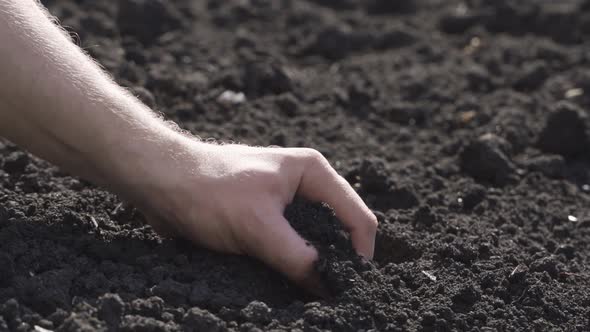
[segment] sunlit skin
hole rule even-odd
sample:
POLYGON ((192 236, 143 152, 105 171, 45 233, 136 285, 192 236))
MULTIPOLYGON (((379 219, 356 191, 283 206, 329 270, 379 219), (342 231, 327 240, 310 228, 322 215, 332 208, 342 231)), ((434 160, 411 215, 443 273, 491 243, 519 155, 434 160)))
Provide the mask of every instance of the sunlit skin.
POLYGON ((240 145, 216 145, 204 143, 177 131, 117 84, 71 41, 48 17, 47 13, 34 0, 0 0, 0 53, 0 135, 71 173, 103 186, 139 207, 153 227, 161 234, 184 237, 203 247, 222 252, 248 255, 259 259, 297 283, 311 290, 318 286, 312 268, 319 254, 297 234, 283 217, 284 208, 297 195, 316 201, 327 202, 347 228, 357 252, 370 260, 373 256, 377 221, 374 215, 350 186, 316 150, 304 148, 265 148, 240 145))

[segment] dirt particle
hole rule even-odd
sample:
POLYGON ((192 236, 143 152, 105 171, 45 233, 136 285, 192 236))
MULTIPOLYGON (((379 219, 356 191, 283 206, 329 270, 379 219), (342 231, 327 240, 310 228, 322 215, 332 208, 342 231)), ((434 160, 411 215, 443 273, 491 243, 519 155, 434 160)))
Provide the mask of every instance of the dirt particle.
POLYGON ((306 309, 303 314, 303 315, 308 322, 313 325, 317 325, 321 326, 330 319, 329 314, 321 309, 319 303, 315 302, 305 304, 306 309))
MULTIPOLYGON (((119 327, 119 331, 125 332, 140 331, 144 331, 165 332, 172 331, 173 326, 169 325, 166 323, 150 317, 145 317, 133 315, 125 315, 123 318, 119 327)), ((177 330, 176 328, 173 330, 177 330)))
POLYGON ((98 317, 106 322, 110 326, 118 326, 121 318, 124 312, 125 307, 124 303, 118 294, 107 293, 99 298, 98 303, 98 317))
POLYGON ((463 309, 464 307, 468 307, 474 304, 480 299, 481 295, 481 290, 477 286, 470 284, 460 286, 459 291, 451 298, 455 307, 455 309, 459 308, 463 309))
POLYGON ((569 102, 561 101, 554 106, 538 139, 538 145, 544 152, 559 154, 565 157, 574 157, 579 155, 586 151, 588 142, 587 126, 585 122, 586 117, 582 111, 575 105, 569 102))
POLYGON ((50 315, 49 315, 48 319, 53 322, 54 326, 60 326, 65 320, 69 316, 67 312, 64 310, 60 308, 58 308, 55 312, 50 315))
POLYGON ((561 178, 564 176, 566 167, 565 161, 563 157, 559 155, 542 155, 540 156, 531 158, 525 161, 525 164, 530 170, 539 172, 550 178, 561 178))
POLYGON ((300 106, 299 102, 293 94, 289 93, 285 93, 278 96, 275 100, 275 102, 281 111, 288 117, 292 117, 296 116, 299 110, 300 106))
POLYGON ((508 277, 509 281, 513 283, 517 283, 523 281, 527 274, 529 270, 527 266, 524 264, 518 264, 512 271, 509 275, 508 277))
POLYGON ((409 233, 403 232, 388 226, 385 226, 378 232, 375 247, 375 260, 382 264, 386 264, 391 262, 396 263, 400 263, 416 259, 421 256, 421 251, 416 245, 415 240, 412 239, 409 233))
POLYGON ((414 207, 419 204, 419 200, 415 192, 412 188, 405 186, 400 187, 395 187, 391 188, 390 195, 390 199, 389 203, 391 208, 398 209, 409 209, 414 207))
POLYGON ((454 260, 466 264, 471 264, 478 256, 478 251, 471 245, 460 241, 456 241, 456 243, 450 244, 443 244, 439 250, 439 254, 441 257, 453 259, 454 260))
POLYGON ((471 28, 480 22, 480 17, 475 13, 471 11, 461 9, 464 8, 459 6, 448 12, 441 17, 439 21, 439 26, 441 30, 446 33, 453 34, 459 34, 464 33, 471 28))
POLYGON ((164 301, 161 297, 153 296, 147 299, 139 299, 133 300, 130 306, 131 313, 138 315, 156 318, 156 319, 160 319, 163 311, 164 301))
POLYGON ((183 316, 183 321, 184 327, 186 331, 193 332, 205 331, 218 332, 225 331, 226 329, 225 323, 218 317, 206 310, 198 308, 192 308, 183 316))
POLYGON ((249 321, 256 323, 263 324, 267 324, 270 320, 271 309, 263 302, 257 301, 253 301, 240 311, 241 317, 249 321))
POLYGON ((90 313, 84 312, 82 313, 73 313, 67 317, 59 327, 58 326, 57 332, 83 331, 97 331, 106 330, 106 326, 101 321, 90 315, 90 313))
POLYGON ((434 312, 430 311, 427 311, 423 313, 421 319, 421 323, 423 327, 430 327, 434 325, 436 321, 436 316, 434 312))
POLYGON ((295 85, 286 69, 281 65, 269 62, 264 62, 251 62, 245 65, 242 79, 245 95, 258 97, 272 94, 276 95, 288 92, 293 90, 295 85))
POLYGON ((427 271, 423 270, 420 272, 424 275, 430 280, 434 282, 437 280, 437 277, 435 276, 431 273, 427 271))
POLYGON ((182 15, 171 3, 161 0, 121 0, 119 3, 119 9, 117 17, 117 23, 122 33, 135 37, 141 42, 147 44, 153 43, 161 34, 179 27, 182 20, 182 15))
POLYGON ((582 96, 584 94, 584 90, 580 88, 573 88, 567 90, 564 95, 565 98, 570 99, 582 96))
POLYGON ((25 169, 31 160, 28 154, 21 152, 16 151, 11 153, 7 156, 4 159, 3 167, 4 171, 10 174, 17 174, 25 172, 25 169))
POLYGON ((560 267, 558 261, 554 255, 544 257, 540 258, 531 263, 530 268, 532 271, 539 272, 546 272, 550 275, 555 278, 560 271, 560 267))
POLYGON ((33 329, 36 332, 53 332, 53 331, 47 328, 37 325, 35 325, 33 329))
POLYGON ((423 225, 429 227, 435 224, 436 223, 440 222, 440 219, 438 215, 432 211, 432 209, 428 206, 421 206, 414 214, 414 222, 417 224, 423 225))
POLYGON ((478 180, 491 182, 495 184, 505 184, 515 172, 515 168, 508 156, 504 152, 501 147, 506 146, 507 142, 495 135, 491 134, 485 134, 474 141, 469 143, 460 153, 460 162, 462 170, 469 174, 478 180))
POLYGON ((572 259, 575 257, 576 253, 576 249, 573 245, 569 244, 563 244, 565 245, 561 245, 556 248, 555 253, 557 255, 563 255, 568 259, 572 259))
POLYGON ((235 92, 230 90, 226 90, 217 97, 218 102, 227 106, 236 105, 243 103, 246 101, 246 97, 244 93, 240 92, 235 92))
POLYGON ((468 210, 474 209, 476 206, 484 200, 487 194, 486 189, 484 186, 477 184, 473 184, 466 187, 462 197, 462 203, 464 208, 468 210))
POLYGON ((374 42, 374 37, 370 34, 352 29, 344 25, 335 25, 325 27, 311 38, 303 49, 303 54, 308 55, 319 55, 332 60, 336 60, 344 58, 353 52, 359 51, 368 47, 374 42))
POLYGON ((396 102, 392 102, 384 107, 384 111, 386 117, 392 121, 397 123, 404 124, 423 124, 428 116, 428 111, 421 105, 410 103, 396 102))
POLYGON ((346 176, 347 180, 357 188, 361 195, 366 196, 365 201, 371 206, 379 210, 386 210, 390 208, 399 209, 409 209, 418 205, 420 201, 413 189, 402 184, 396 184, 390 176, 390 172, 385 165, 384 159, 376 158, 366 158, 368 159, 357 160, 354 167, 346 176))
POLYGON ((2 313, 2 316, 9 318, 15 319, 20 316, 20 308, 21 308, 19 303, 16 299, 12 298, 4 302, 0 307, 0 313, 2 313))
POLYGON ((188 294, 190 294, 190 286, 186 284, 180 283, 171 279, 166 279, 157 285, 152 288, 152 293, 168 302, 174 303, 178 305, 183 304, 186 302, 188 294))
POLYGON ((521 91, 528 91, 533 90, 538 88, 542 85, 549 75, 549 72, 546 66, 543 62, 534 62, 526 65, 525 66, 520 74, 516 79, 514 83, 514 89, 521 91))

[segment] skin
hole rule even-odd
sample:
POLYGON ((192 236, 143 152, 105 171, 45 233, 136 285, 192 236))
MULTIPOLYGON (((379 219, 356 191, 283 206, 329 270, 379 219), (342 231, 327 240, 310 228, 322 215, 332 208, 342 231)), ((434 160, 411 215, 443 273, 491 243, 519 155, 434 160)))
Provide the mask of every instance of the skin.
POLYGON ((316 201, 328 202, 350 233, 357 252, 370 260, 373 256, 377 219, 358 195, 319 152, 305 148, 266 148, 237 145, 214 145, 201 142, 177 131, 117 84, 55 25, 37 2, 32 0, 0 0, 0 46, 0 101, 0 134, 18 145, 76 175, 103 186, 132 202, 142 210, 150 224, 162 234, 188 238, 198 245, 221 252, 248 255, 259 259, 297 283, 313 291, 318 285, 312 269, 319 253, 293 230, 283 216, 284 207, 297 195, 316 201))

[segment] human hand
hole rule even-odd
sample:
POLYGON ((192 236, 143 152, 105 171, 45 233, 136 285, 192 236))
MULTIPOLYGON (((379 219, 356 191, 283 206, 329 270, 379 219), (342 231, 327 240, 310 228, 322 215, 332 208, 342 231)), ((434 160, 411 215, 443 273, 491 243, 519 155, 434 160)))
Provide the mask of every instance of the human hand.
POLYGON ((148 221, 156 230, 162 233, 181 236, 209 249, 234 254, 245 254, 259 259, 305 288, 312 290, 315 286, 313 268, 318 256, 316 249, 299 236, 283 216, 284 209, 293 199, 296 194, 313 201, 321 201, 329 204, 350 233, 353 244, 358 253, 368 259, 373 257, 377 221, 375 216, 351 187, 329 164, 321 154, 313 149, 299 148, 266 148, 237 145, 215 145, 198 142, 185 138, 182 143, 176 146, 168 159, 151 163, 143 177, 147 186, 137 185, 134 197, 142 210, 146 213, 148 221))
POLYGON ((2 49, 0 68, 6 81, 0 81, 0 134, 18 145, 76 175, 105 186, 138 205, 156 229, 185 237, 207 248, 230 253, 245 254, 258 258, 299 284, 305 284, 312 271, 318 253, 293 230, 283 216, 284 207, 298 194, 311 200, 327 202, 351 233, 352 241, 359 254, 372 259, 377 222, 375 217, 355 192, 318 152, 308 149, 259 148, 236 145, 212 145, 199 142, 178 133, 127 92, 117 85, 54 24, 35 1, 0 1, 0 45, 11 45, 2 49))

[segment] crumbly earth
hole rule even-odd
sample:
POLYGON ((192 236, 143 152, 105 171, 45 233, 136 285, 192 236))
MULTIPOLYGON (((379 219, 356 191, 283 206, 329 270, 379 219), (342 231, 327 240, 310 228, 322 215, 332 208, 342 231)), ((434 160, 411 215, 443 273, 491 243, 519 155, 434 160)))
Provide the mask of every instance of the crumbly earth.
POLYGON ((586 331, 590 329, 590 154, 588 113, 590 100, 590 1, 452 0, 247 0, 243 1, 189 0, 42 0, 88 54, 93 55, 118 82, 183 129, 201 137, 259 145, 306 146, 320 150, 359 192, 380 219, 374 262, 365 262, 356 257, 345 234, 327 207, 298 201, 285 211, 288 218, 323 254, 318 266, 333 296, 324 300, 309 297, 272 270, 249 258, 217 254, 181 241, 163 240, 142 222, 140 214, 113 195, 71 176, 3 141, 0 148, 0 330, 112 331, 370 331, 586 331), (245 93, 242 102, 231 93, 245 93))

